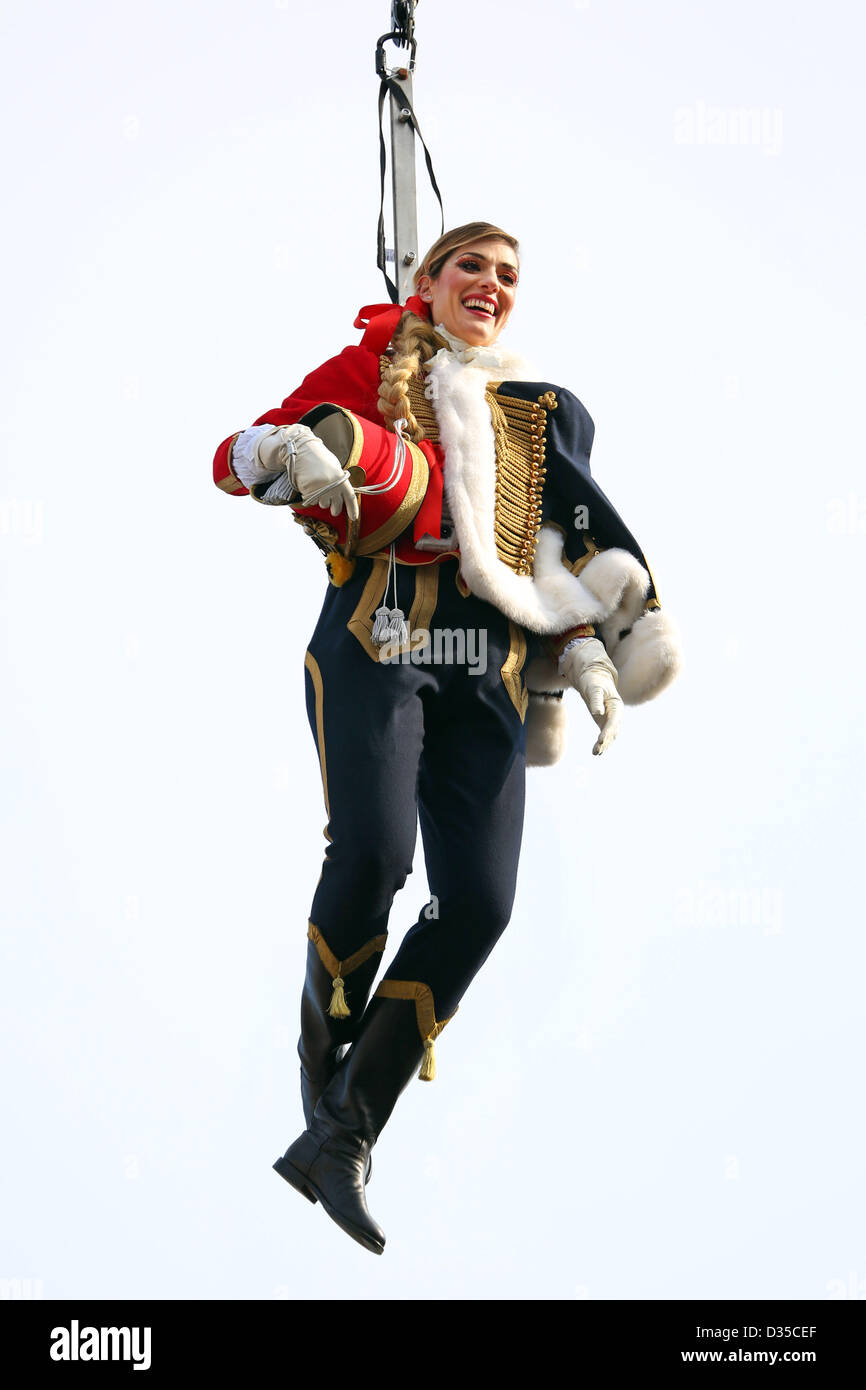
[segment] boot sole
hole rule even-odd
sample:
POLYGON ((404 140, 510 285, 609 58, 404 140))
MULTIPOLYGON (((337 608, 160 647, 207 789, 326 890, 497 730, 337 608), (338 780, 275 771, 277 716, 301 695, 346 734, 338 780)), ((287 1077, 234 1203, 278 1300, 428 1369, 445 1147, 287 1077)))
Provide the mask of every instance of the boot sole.
POLYGON ((347 1234, 369 1251, 381 1255, 384 1249, 384 1244, 377 1241, 367 1233, 355 1226, 339 1213, 310 1179, 303 1174, 282 1155, 272 1166, 288 1183, 314 1203, 319 1200, 330 1218, 347 1234))
POLYGON ((299 1172, 286 1162, 282 1155, 272 1166, 280 1175, 313 1204, 316 1204, 318 1200, 299 1172), (292 1176, 288 1175, 290 1169, 292 1176))

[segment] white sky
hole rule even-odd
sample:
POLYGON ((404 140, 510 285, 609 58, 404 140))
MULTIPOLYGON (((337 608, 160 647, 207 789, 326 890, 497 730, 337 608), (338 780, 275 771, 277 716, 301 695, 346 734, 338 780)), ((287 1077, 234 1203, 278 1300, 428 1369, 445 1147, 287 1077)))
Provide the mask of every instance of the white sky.
MULTIPOLYGON (((336 0, 319 10, 293 2, 153 3, 6 4, 3 12, 4 260, 2 466, 4 821, 3 1045, 0 1276, 55 1298, 679 1299, 864 1297, 862 1050, 863 655, 859 596, 865 540, 862 12, 853 4, 734 0, 723 3, 426 0, 418 6, 416 104, 445 198, 447 224, 488 217, 521 237, 523 279, 507 340, 581 397, 597 423, 593 471, 642 544, 687 647, 688 671, 659 701, 629 711, 611 752, 593 760, 595 728, 576 695, 570 701, 570 751, 558 768, 532 773, 514 920, 438 1045, 438 1081, 408 1088, 378 1146, 369 1203, 389 1242, 376 1261, 280 1180, 269 1165, 302 1128, 295 1048, 307 915, 324 842, 319 772, 303 706, 303 656, 325 588, 319 555, 289 519, 217 492, 209 477, 215 445, 287 395, 307 370, 351 341, 357 306, 386 297, 374 263, 377 180, 375 38, 388 27, 389 0, 336 0)), ((392 912, 389 956, 427 895, 419 864, 392 912)), ((438 232, 433 196, 423 195, 424 244, 438 232)))

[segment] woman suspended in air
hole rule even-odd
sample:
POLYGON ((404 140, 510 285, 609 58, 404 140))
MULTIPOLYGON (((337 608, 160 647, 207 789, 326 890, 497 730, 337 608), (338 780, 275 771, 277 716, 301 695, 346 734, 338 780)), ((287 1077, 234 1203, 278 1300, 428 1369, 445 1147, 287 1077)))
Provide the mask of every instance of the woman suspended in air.
POLYGON ((381 1254, 386 1240, 365 1202, 373 1147, 409 1079, 435 1077, 434 1045, 511 916, 523 825, 525 766, 555 763, 562 749, 565 689, 576 688, 599 729, 592 752, 602 754, 616 736, 624 705, 647 701, 671 683, 680 666, 678 643, 637 543, 589 472, 594 423, 575 395, 538 377, 499 342, 519 290, 518 242, 496 226, 478 221, 444 234, 423 258, 406 306, 376 305, 359 312, 360 341, 312 372, 280 406, 219 446, 213 468, 218 487, 269 505, 286 505, 325 554, 330 582, 305 658, 307 709, 321 767, 329 841, 310 909, 299 1048, 305 1129, 273 1167, 364 1247, 381 1254), (392 900, 410 873, 419 821, 430 894, 374 989, 388 937, 392 900))

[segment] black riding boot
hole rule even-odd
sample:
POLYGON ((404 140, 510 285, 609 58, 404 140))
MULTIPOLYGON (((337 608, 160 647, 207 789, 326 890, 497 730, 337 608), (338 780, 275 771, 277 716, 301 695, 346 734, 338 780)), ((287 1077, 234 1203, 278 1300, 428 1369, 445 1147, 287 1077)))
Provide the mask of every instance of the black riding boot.
POLYGON ((302 1100, 305 1122, 309 1125, 321 1094, 333 1077, 344 1050, 354 1041, 381 959, 381 947, 350 973, 343 964, 344 974, 333 975, 323 962, 314 941, 309 939, 306 974, 301 1001, 301 1033, 298 1044, 302 1100), (333 1010, 339 997, 338 1013, 346 1016, 334 1016, 333 1010))
MULTIPOLYGON (((301 1002, 301 1035, 298 1043, 302 1100, 305 1122, 309 1126, 321 1093, 332 1080, 341 1058, 357 1033, 381 959, 386 937, 381 935, 363 949, 367 957, 353 968, 354 958, 339 962, 333 957, 320 934, 312 928, 308 946, 306 975, 301 1002)), ((371 1161, 367 1168, 365 1181, 370 1181, 371 1161)))
POLYGON ((373 1252, 382 1254, 386 1237, 367 1210, 363 1180, 369 1155, 399 1096, 419 1067, 425 1052, 413 1001, 376 995, 367 1007, 357 1039, 321 1096, 309 1127, 272 1166, 301 1193, 319 1199, 330 1217, 353 1238, 373 1252))

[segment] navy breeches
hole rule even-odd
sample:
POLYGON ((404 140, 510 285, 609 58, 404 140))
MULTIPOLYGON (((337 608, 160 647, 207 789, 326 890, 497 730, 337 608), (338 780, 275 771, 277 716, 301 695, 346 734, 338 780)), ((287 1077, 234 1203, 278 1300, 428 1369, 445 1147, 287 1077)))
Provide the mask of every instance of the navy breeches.
POLYGON ((515 891, 524 809, 526 695, 522 671, 526 656, 526 635, 494 607, 458 589, 456 560, 423 567, 397 566, 398 600, 411 628, 410 646, 381 660, 370 636, 376 608, 382 604, 386 563, 361 559, 351 579, 340 588, 330 587, 306 657, 307 709, 319 753, 328 818, 326 855, 309 918, 337 962, 345 962, 387 931, 393 898, 411 871, 419 821, 431 898, 404 937, 379 992, 425 987, 439 1025, 448 1019, 509 921, 515 891))

